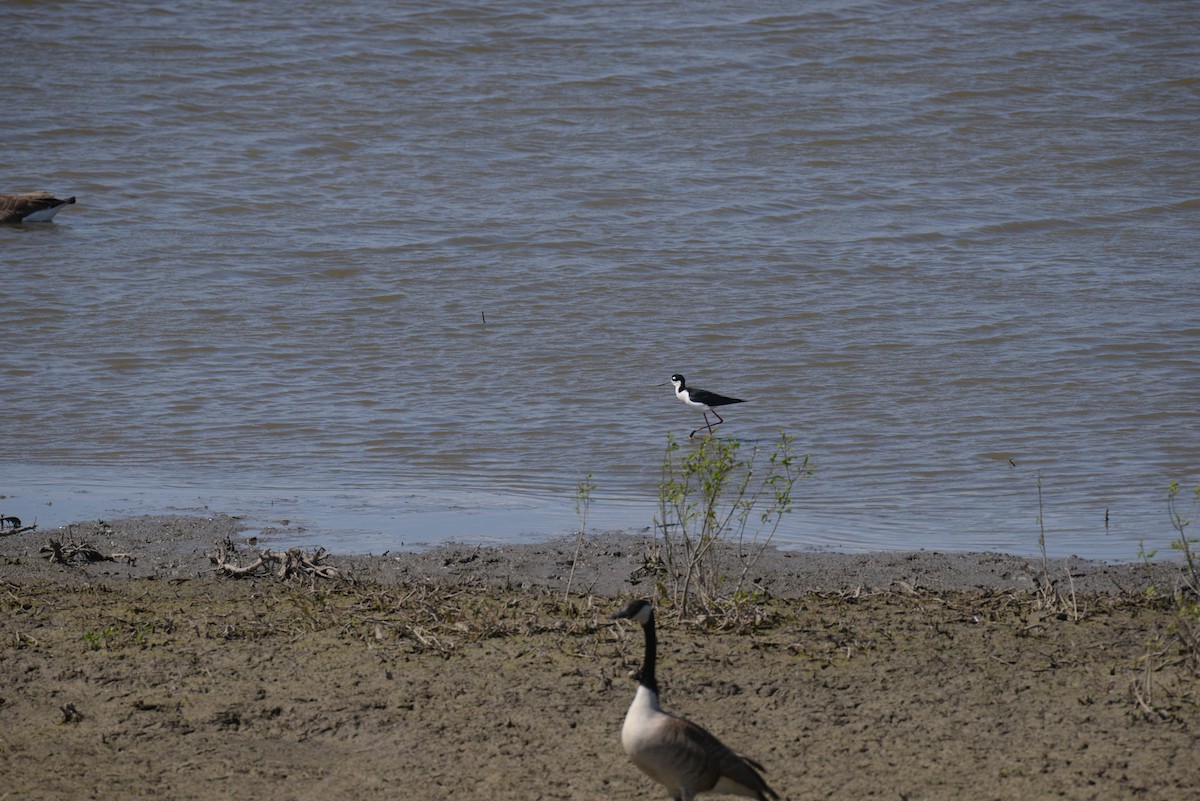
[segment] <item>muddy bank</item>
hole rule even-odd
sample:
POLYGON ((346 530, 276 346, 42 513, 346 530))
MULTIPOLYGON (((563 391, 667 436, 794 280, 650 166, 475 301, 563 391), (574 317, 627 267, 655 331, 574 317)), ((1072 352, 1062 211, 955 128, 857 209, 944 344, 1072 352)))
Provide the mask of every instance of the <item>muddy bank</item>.
MULTIPOLYGON (((211 571, 215 544, 239 533, 232 519, 145 518, 75 526, 70 536, 119 561, 50 563, 38 552, 58 531, 0 539, 0 793, 9 799, 118 798, 598 799, 667 797, 624 759, 618 737, 642 643, 636 626, 608 623, 615 596, 647 590, 629 581, 645 563, 644 541, 608 535, 589 540, 572 582, 581 594, 563 595, 574 542, 489 550, 449 546, 420 554, 326 559, 353 580, 224 578, 211 571)), ((1177 575, 1175 567, 1057 565, 1081 602, 1071 614, 1042 606, 1032 588, 1042 566, 1002 556, 780 554, 762 562, 757 624, 739 631, 699 626, 664 614, 659 626, 664 706, 698 721, 766 765, 771 784, 786 798, 1194 798, 1200 789, 1196 664, 1180 636, 1180 611, 1161 593, 1177 575)))
MULTIPOLYGON (((1050 560, 1046 571, 1040 560, 995 553, 948 553, 927 551, 848 554, 767 548, 755 562, 747 581, 776 597, 790 598, 816 591, 890 590, 1033 590, 1046 572, 1056 586, 1083 594, 1135 594, 1152 587, 1177 586, 1179 565, 1171 562, 1110 564, 1073 558, 1050 560)), ((655 542, 648 534, 588 533, 572 573, 577 542, 573 537, 545 543, 483 547, 449 544, 418 552, 396 552, 369 556, 330 554, 326 559, 348 576, 382 583, 417 582, 519 589, 565 589, 569 580, 573 589, 609 597, 645 589, 646 562, 655 542)), ((271 543, 243 537, 237 518, 226 516, 203 517, 148 516, 104 522, 91 521, 60 528, 0 538, 0 553, 7 575, 40 575, 47 562, 38 552, 52 540, 90 545, 104 555, 129 555, 131 559, 82 563, 83 570, 65 574, 57 570, 48 573, 68 582, 93 578, 176 578, 212 575, 211 557, 217 544, 228 537, 248 558, 271 543)), ((730 552, 731 569, 740 569, 730 552)))

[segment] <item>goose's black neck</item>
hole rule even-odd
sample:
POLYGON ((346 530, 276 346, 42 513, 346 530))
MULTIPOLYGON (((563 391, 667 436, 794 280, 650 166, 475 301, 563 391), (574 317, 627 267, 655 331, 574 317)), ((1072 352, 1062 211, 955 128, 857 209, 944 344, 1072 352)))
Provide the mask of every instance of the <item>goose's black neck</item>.
POLYGON ((655 673, 656 659, 656 628, 653 613, 643 626, 645 642, 645 653, 642 667, 638 675, 638 682, 652 691, 657 695, 659 691, 655 673))

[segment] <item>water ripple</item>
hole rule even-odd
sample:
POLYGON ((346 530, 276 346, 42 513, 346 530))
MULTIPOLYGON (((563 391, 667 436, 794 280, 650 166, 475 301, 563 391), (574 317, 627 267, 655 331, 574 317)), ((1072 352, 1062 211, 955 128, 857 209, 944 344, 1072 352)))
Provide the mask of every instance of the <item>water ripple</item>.
POLYGON ((757 444, 790 430, 820 466, 784 536, 792 545, 1029 549, 1036 475, 1044 477, 1057 549, 1126 559, 1163 530, 1162 487, 1200 478, 1196 298, 1198 55, 1200 20, 1187 3, 1025 7, 928 1, 913 5, 851 4, 745 9, 700 2, 683 15, 664 5, 383 8, 369 2, 293 4, 288 15, 223 1, 190 8, 162 3, 15 5, 8 12, 6 119, 9 190, 49 188, 81 198, 54 226, 4 226, 0 365, 5 492, 23 502, 60 482, 139 482, 156 469, 166 486, 321 487, 291 493, 352 516, 345 494, 387 505, 386 487, 433 497, 439 485, 550 493, 568 507, 575 482, 591 471, 634 525, 648 524, 652 496, 667 431, 682 436, 696 421, 661 385, 672 371, 752 401, 731 411, 724 431, 757 444), (18 56, 32 47, 59 67, 42 71, 18 56), (94 464, 96 481, 70 472, 94 464))

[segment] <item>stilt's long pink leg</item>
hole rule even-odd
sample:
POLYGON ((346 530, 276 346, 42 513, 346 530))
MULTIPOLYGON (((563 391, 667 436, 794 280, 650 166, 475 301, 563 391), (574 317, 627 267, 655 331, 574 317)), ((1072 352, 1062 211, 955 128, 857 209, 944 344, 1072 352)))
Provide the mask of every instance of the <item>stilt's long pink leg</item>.
MULTIPOLYGON (((724 422, 716 410, 708 410, 712 412, 717 419, 716 423, 710 423, 707 416, 708 412, 707 411, 703 412, 706 425, 706 429, 709 434, 711 434, 714 427, 724 422)), ((689 433, 689 438, 693 438, 695 434, 702 429, 698 428, 689 433)))

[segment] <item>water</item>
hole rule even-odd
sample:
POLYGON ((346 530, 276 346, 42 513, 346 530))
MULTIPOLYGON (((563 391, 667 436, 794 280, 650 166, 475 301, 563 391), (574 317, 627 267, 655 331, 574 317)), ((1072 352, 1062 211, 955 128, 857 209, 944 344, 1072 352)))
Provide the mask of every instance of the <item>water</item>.
POLYGON ((1200 483, 1200 269, 1200 10, 1192 3, 844 3, 390 4, 356 0, 344 3, 240 4, 3 2, 2 192, 46 189, 80 198, 52 224, 0 229, 0 443, 0 510, 49 526, 104 515, 179 510, 241 513, 302 543, 374 551, 449 538, 516 540, 571 531, 576 485, 593 474, 590 526, 649 526, 667 432, 684 437, 699 421, 662 386, 670 375, 751 401, 730 409, 722 433, 766 448, 783 429, 818 466, 778 537, 789 547, 1035 551, 1041 517, 1051 553, 1127 560, 1173 539, 1164 501, 1168 482, 1200 483))

